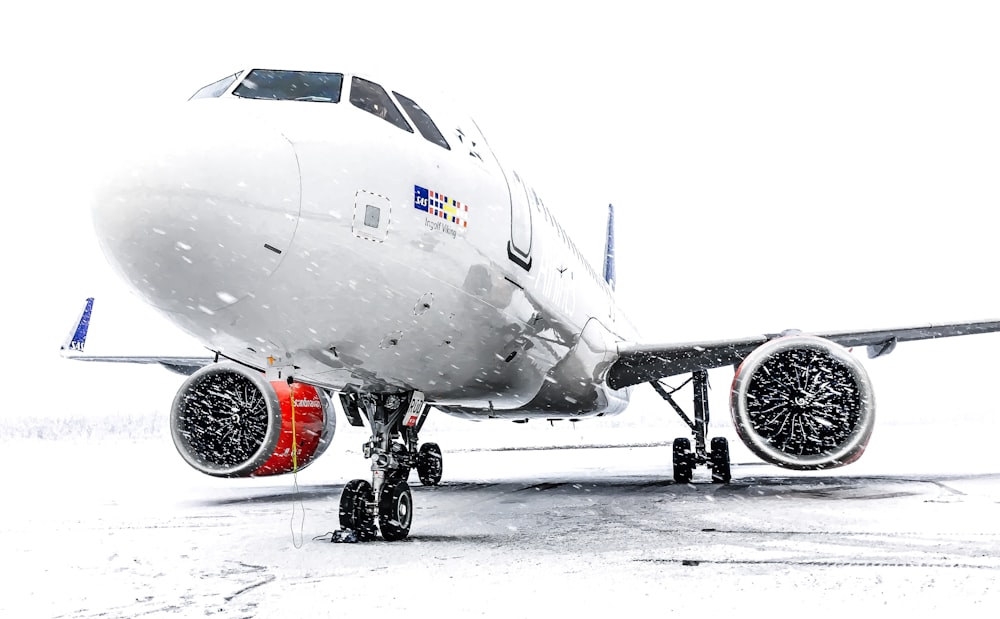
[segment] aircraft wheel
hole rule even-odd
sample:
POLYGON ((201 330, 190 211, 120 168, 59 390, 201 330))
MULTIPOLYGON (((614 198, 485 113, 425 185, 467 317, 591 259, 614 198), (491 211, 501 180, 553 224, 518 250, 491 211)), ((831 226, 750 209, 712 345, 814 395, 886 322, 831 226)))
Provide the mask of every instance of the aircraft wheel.
POLYGON ((417 472, 422 485, 429 486, 438 485, 441 481, 443 470, 443 457, 440 447, 435 443, 424 443, 419 450, 417 458, 417 472))
POLYGON ((341 527, 355 531, 361 537, 372 537, 374 533, 374 518, 370 511, 370 506, 374 501, 374 493, 371 485, 367 480, 355 479, 346 484, 341 496, 339 515, 341 527))
POLYGON ((731 479, 731 469, 728 442, 726 438, 722 437, 716 437, 711 440, 710 446, 711 448, 709 456, 713 483, 729 483, 731 479))
POLYGON ((689 438, 676 438, 673 443, 673 475, 675 483, 688 483, 691 481, 694 467, 693 456, 694 455, 691 451, 689 438))
POLYGON ((408 536, 412 520, 412 495, 408 485, 404 480, 395 482, 388 482, 383 486, 379 503, 379 525, 383 538, 387 541, 395 541, 404 539, 408 536))

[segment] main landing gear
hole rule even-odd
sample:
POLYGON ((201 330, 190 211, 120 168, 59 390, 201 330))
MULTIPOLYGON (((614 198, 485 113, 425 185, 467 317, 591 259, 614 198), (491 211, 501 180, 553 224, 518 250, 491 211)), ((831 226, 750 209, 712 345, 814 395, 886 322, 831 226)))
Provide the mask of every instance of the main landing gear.
POLYGON ((413 515, 412 495, 407 480, 411 469, 416 468, 422 485, 437 485, 441 479, 443 467, 441 450, 436 443, 425 443, 418 448, 418 433, 424 422, 429 409, 420 393, 405 394, 342 394, 341 399, 350 424, 357 426, 363 425, 362 416, 367 420, 373 436, 364 446, 364 456, 372 461, 372 481, 356 479, 346 485, 341 495, 339 516, 342 530, 354 532, 358 540, 374 540, 379 530, 386 541, 394 541, 406 538, 409 533, 413 515))
POLYGON ((731 470, 728 443, 724 437, 711 438, 710 451, 706 449, 706 438, 709 421, 708 386, 708 374, 706 370, 694 370, 690 378, 678 387, 668 390, 658 381, 649 382, 653 387, 673 408, 680 417, 691 429, 695 442, 695 447, 692 452, 689 438, 676 438, 673 443, 673 475, 676 483, 689 483, 692 479, 694 468, 700 465, 708 465, 711 470, 713 483, 728 483, 731 479, 731 470), (694 395, 694 419, 693 422, 671 396, 689 383, 693 383, 694 395))

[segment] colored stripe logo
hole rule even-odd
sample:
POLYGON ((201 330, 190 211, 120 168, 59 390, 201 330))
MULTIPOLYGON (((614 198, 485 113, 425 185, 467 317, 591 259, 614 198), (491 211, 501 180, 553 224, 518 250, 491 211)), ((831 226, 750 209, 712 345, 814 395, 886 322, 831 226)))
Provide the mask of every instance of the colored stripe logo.
POLYGON ((462 228, 468 228, 468 221, 469 205, 439 192, 416 185, 414 185, 414 208, 427 213, 432 216, 441 218, 462 228))

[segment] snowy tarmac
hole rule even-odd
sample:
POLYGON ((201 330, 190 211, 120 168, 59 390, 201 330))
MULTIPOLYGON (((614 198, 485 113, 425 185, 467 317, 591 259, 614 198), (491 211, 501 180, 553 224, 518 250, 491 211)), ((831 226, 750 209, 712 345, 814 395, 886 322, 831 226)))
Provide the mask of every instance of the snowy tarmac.
MULTIPOLYGON (((656 616, 707 611, 754 617, 793 611, 821 617, 860 611, 943 611, 995 618, 1000 611, 1000 467, 985 446, 966 457, 933 463, 920 453, 937 439, 933 427, 904 427, 880 432, 862 461, 848 468, 818 473, 792 473, 759 463, 734 444, 733 484, 712 486, 703 470, 692 485, 670 482, 669 446, 598 448, 562 443, 567 449, 543 449, 547 436, 505 452, 493 449, 508 436, 444 434, 445 484, 423 489, 412 476, 416 516, 409 540, 397 543, 331 544, 313 539, 336 527, 338 499, 344 482, 367 471, 358 449, 365 436, 355 428, 341 428, 329 453, 300 475, 297 495, 290 477, 250 480, 214 480, 186 468, 165 436, 138 440, 5 440, 2 445, 9 462, 29 469, 9 476, 2 520, 2 617, 223 617, 336 616, 382 610, 410 615, 514 617, 621 614, 642 611, 656 616)), ((634 436, 613 432, 596 435, 634 445, 634 436)))

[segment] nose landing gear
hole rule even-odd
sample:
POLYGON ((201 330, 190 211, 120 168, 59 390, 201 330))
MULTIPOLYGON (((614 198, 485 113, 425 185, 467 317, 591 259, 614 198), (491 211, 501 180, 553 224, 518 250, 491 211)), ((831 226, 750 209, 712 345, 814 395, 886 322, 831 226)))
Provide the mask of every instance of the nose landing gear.
POLYGON ((407 479, 412 468, 416 468, 422 485, 438 485, 443 471, 441 450, 436 443, 426 443, 418 448, 418 434, 430 407, 424 404, 423 395, 418 392, 408 394, 342 394, 341 399, 349 421, 354 425, 362 425, 362 416, 367 419, 373 436, 364 446, 364 456, 372 461, 372 483, 365 480, 353 480, 345 486, 340 499, 340 523, 344 534, 338 536, 345 541, 351 538, 348 532, 353 532, 358 542, 375 539, 379 530, 386 541, 404 540, 409 534, 413 516, 412 494, 407 479))

